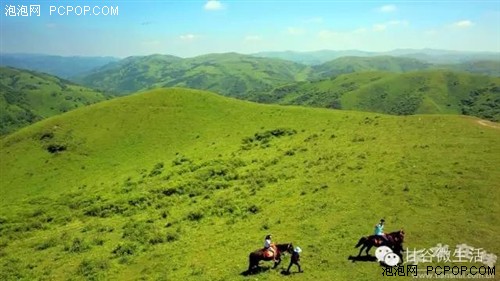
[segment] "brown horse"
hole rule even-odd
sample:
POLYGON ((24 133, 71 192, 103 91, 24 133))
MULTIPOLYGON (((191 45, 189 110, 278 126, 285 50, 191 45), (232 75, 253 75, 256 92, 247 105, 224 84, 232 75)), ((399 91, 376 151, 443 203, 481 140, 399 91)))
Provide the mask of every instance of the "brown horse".
POLYGON ((276 260, 275 264, 274 264, 273 268, 275 268, 280 264, 281 260, 281 254, 283 254, 287 252, 291 254, 293 251, 293 245, 292 243, 289 243, 285 244, 275 244, 275 250, 276 250, 275 254, 276 258, 266 255, 266 250, 261 248, 249 254, 249 265, 247 273, 252 273, 254 269, 258 267, 259 263, 261 260, 268 261, 276 260))
POLYGON ((369 256, 369 250, 374 246, 378 247, 382 246, 386 246, 392 249, 394 253, 398 254, 401 258, 401 253, 400 253, 403 249, 402 242, 403 244, 405 232, 402 229, 385 235, 385 239, 377 235, 373 235, 361 238, 355 246, 356 248, 362 245, 359 252, 358 257, 361 256, 361 252, 366 248, 366 255, 369 256))

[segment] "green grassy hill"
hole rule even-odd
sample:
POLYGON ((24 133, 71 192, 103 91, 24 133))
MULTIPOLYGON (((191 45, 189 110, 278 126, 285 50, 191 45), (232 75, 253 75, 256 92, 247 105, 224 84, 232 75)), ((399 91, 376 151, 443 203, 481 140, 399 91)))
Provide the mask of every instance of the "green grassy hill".
POLYGON ((427 69, 432 65, 416 59, 410 58, 386 56, 364 57, 359 57, 349 56, 339 58, 314 67, 313 68, 314 77, 319 78, 329 78, 343 74, 358 72, 375 71, 398 72, 406 72, 427 69))
POLYGON ((375 72, 364 72, 341 75, 334 78, 313 82, 305 82, 287 85, 276 89, 268 93, 252 97, 255 101, 270 103, 295 104, 342 109, 368 111, 399 115, 418 114, 463 114, 477 116, 494 121, 500 121, 500 79, 488 76, 440 70, 403 73, 375 72))
POLYGON ((46 74, 7 67, 0 67, 0 134, 5 134, 27 125, 48 117, 62 113, 76 108, 82 106, 87 105, 101 101, 105 99, 102 93, 80 86, 68 81, 46 74))
POLYGON ((267 59, 233 53, 203 55, 193 58, 181 59, 176 57, 160 55, 127 58, 123 61, 106 66, 87 76, 76 79, 76 81, 88 86, 116 93, 122 95, 149 88, 178 86, 215 91, 223 95, 240 97, 252 92, 268 91, 274 87, 298 80, 305 80, 308 75, 308 67, 295 63, 278 59, 267 59))
POLYGON ((82 75, 94 69, 119 60, 118 58, 110 57, 90 57, 68 56, 60 56, 36 54, 0 54, 0 66, 8 66, 23 69, 46 73, 68 79, 75 76, 82 75))
MULTIPOLYGON (((464 243, 499 255, 500 249, 497 239, 500 228, 500 154, 500 129, 481 125, 476 118, 443 115, 391 116, 381 114, 257 104, 226 98, 202 91, 182 89, 159 89, 92 105, 38 122, 0 140, 0 279, 5 280, 255 280, 284 280, 279 270, 270 270, 251 277, 240 276, 247 266, 249 252, 261 247, 264 235, 272 233, 276 242, 291 242, 302 247, 302 263, 305 273, 288 278, 304 280, 373 280, 381 278, 382 269, 376 262, 349 262, 348 257, 357 253, 353 246, 361 236, 372 233, 374 224, 383 216, 387 222, 387 232, 405 227, 407 248, 429 248, 441 243, 451 246, 464 243)), ((288 256, 282 265, 287 266, 288 256)))
POLYGON ((455 64, 441 65, 436 65, 436 68, 441 68, 445 69, 465 72, 481 74, 493 76, 500 77, 500 61, 490 60, 480 60, 476 61, 469 61, 455 64))

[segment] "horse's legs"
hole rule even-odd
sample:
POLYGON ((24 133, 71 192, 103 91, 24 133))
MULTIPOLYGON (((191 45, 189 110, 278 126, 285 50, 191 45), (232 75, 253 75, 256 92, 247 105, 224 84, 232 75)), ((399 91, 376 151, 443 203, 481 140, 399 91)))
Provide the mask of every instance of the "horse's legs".
MULTIPOLYGON (((251 258, 250 257, 249 262, 248 273, 252 273, 256 265, 255 261, 251 258)), ((258 265, 258 260, 257 263, 258 265)))
POLYGON ((370 256, 369 251, 372 247, 372 245, 369 245, 366 249, 366 255, 369 256, 369 254, 370 256))
POLYGON ((278 258, 274 263, 273 269, 277 267, 280 263, 281 262, 281 258, 278 258))
POLYGON ((361 254, 364 248, 365 248, 365 244, 364 243, 360 249, 359 254, 358 252, 358 257, 362 255, 361 254))

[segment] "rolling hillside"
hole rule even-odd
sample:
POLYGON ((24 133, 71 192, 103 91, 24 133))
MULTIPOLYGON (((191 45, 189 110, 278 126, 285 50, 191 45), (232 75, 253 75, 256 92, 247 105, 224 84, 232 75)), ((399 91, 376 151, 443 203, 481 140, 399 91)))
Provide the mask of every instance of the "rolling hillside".
POLYGON ((276 59, 267 59, 233 53, 212 54, 183 59, 171 56, 157 55, 142 57, 131 57, 119 62, 105 66, 89 75, 74 80, 87 86, 112 92, 121 95, 142 90, 160 87, 178 86, 215 91, 223 95, 241 97, 251 92, 268 91, 274 87, 298 80, 305 80, 308 76, 308 67, 292 62, 276 59))
POLYGON ((372 233, 374 224, 383 216, 387 222, 386 231, 392 231, 404 227, 406 234, 405 248, 429 248, 441 243, 453 246, 463 243, 498 254, 500 249, 497 239, 500 228, 500 170, 500 129, 481 125, 476 118, 443 115, 391 116, 382 114, 257 104, 223 97, 202 91, 175 88, 155 90, 99 103, 47 119, 13 133, 0 140, 0 263, 0 280, 37 279, 62 280, 283 280, 280 270, 288 265, 289 256, 277 270, 267 270, 249 278, 240 275, 248 266, 248 253, 262 246, 263 237, 271 232, 276 242, 291 242, 302 247, 302 265, 305 272, 288 278, 306 280, 372 280, 381 278, 382 268, 375 262, 352 262, 347 258, 358 253, 354 246, 361 236, 372 233))
POLYGON ((500 77, 500 60, 480 60, 476 61, 472 61, 464 62, 456 64, 440 65, 436 65, 436 68, 440 68, 445 69, 465 72, 481 74, 498 77, 500 77))
POLYGON ((440 70, 403 73, 375 72, 366 72, 346 74, 330 79, 312 82, 305 82, 287 85, 276 89, 267 94, 257 95, 252 98, 258 102, 303 105, 341 109, 368 111, 399 115, 420 114, 463 114, 476 116, 494 121, 500 121, 500 78, 440 70))
MULTIPOLYGON (((278 59, 253 57, 234 53, 204 55, 193 58, 182 59, 177 57, 158 55, 143 57, 131 57, 116 63, 109 64, 90 75, 77 79, 81 84, 122 95, 149 89, 174 86, 208 90, 224 95, 258 102, 302 105, 377 112, 400 115, 421 113, 430 114, 442 113, 471 115, 494 121, 500 121, 500 110, 498 70, 500 66, 497 61, 471 61, 455 64, 441 65, 424 62, 413 58, 386 56, 358 57, 342 57, 320 65, 309 66, 278 59), (481 76, 473 74, 486 74, 492 77, 481 76)), ((326 51, 317 55, 335 55, 326 51)), ((397 53, 401 55, 407 54, 405 50, 401 50, 397 53)), ((282 55, 297 55, 293 51, 282 55)), ((436 51, 432 55, 447 54, 436 51)))
POLYGON ((320 79, 329 78, 343 74, 358 72, 376 71, 397 72, 405 72, 428 69, 431 65, 431 64, 410 58, 404 58, 387 56, 365 57, 351 57, 342 57, 314 67, 314 77, 320 79))
POLYGON ((77 85, 73 83, 47 74, 7 67, 0 67, 0 134, 5 134, 27 125, 48 117, 62 113, 76 108, 82 106, 92 104, 106 99, 102 93, 77 85))
POLYGON ((89 72, 94 69, 119 60, 118 58, 110 57, 89 57, 67 56, 41 55, 42 54, 0 54, 0 66, 7 66, 35 71, 42 72, 68 79, 75 76, 82 75, 89 72))

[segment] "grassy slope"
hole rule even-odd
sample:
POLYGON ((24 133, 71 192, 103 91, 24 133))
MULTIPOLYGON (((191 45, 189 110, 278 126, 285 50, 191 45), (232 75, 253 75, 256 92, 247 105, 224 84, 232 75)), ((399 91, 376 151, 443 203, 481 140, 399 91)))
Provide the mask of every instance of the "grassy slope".
POLYGON ((475 61, 471 61, 454 64, 442 65, 436 65, 435 68, 440 68, 458 71, 462 71, 487 75, 498 77, 500 76, 500 61, 496 60, 477 60, 475 61))
POLYGON ((312 82, 304 82, 280 87, 267 94, 252 97, 256 100, 269 103, 298 104, 320 107, 326 107, 379 112, 401 115, 410 114, 465 114, 478 116, 496 121, 500 121, 500 79, 492 77, 440 70, 431 70, 407 73, 364 72, 341 75, 331 79, 312 82))
MULTIPOLYGON (((181 89, 162 89, 97 104, 44 120, 0 140, 1 201, 0 208, 0 280, 22 277, 29 279, 75 280, 98 278, 125 280, 246 280, 240 273, 246 269, 248 252, 260 247, 264 234, 272 233, 278 242, 292 241, 303 248, 303 266, 307 273, 290 278, 309 280, 375 280, 383 271, 376 263, 352 263, 346 258, 357 252, 353 247, 361 235, 371 234, 373 224, 381 217, 386 217, 388 231, 404 227, 407 233, 407 247, 427 248, 439 243, 454 245, 464 243, 498 254, 500 249, 497 239, 500 228, 499 184, 500 180, 500 130, 479 125, 474 118, 441 115, 397 117, 378 114, 256 104, 224 98, 210 93, 181 89), (50 144, 65 144, 68 150, 51 155, 44 149, 50 144), (284 135, 274 138, 264 132, 284 127, 284 135)), ((262 280, 283 280, 278 271, 269 271, 254 277, 262 280)))
POLYGON ((159 55, 129 58, 124 61, 107 66, 86 77, 81 77, 78 81, 86 85, 118 93, 124 94, 155 87, 180 86, 215 91, 223 95, 238 96, 251 92, 257 92, 271 89, 277 86, 298 80, 304 80, 308 75, 308 67, 295 63, 277 59, 267 59, 232 53, 213 54, 184 59, 159 55))
POLYGON ((6 67, 0 67, 0 133, 3 134, 10 132, 44 118, 62 113, 84 105, 95 103, 106 99, 100 92, 76 85, 68 81, 46 74, 6 67))
POLYGON ((331 78, 330 77, 348 73, 372 71, 403 72, 404 72, 428 69, 432 65, 412 58, 396 57, 387 56, 365 57, 353 57, 342 57, 322 64, 317 66, 313 67, 315 77, 318 78, 331 78))

